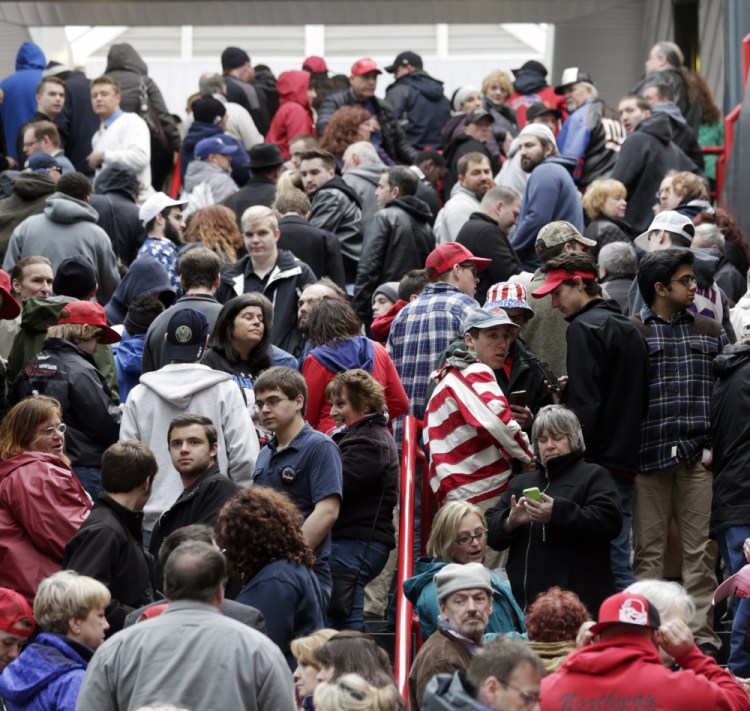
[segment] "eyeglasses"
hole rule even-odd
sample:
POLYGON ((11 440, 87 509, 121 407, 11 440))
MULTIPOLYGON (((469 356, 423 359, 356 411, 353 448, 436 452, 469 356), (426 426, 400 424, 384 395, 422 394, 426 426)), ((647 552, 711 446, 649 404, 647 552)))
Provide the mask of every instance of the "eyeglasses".
POLYGON ((474 277, 478 276, 478 272, 476 264, 472 262, 466 262, 464 263, 460 263, 458 266, 463 269, 467 269, 471 271, 474 277))
POLYGON ((459 536, 455 539, 455 544, 462 546, 471 544, 474 540, 481 541, 487 536, 488 530, 486 529, 483 529, 476 531, 472 534, 463 534, 459 536))
POLYGON ((264 400, 256 400, 254 405, 254 409, 258 412, 262 411, 265 406, 267 406, 271 409, 275 408, 281 402, 290 400, 290 398, 281 398, 276 396, 272 396, 264 400))
POLYGON ((43 436, 50 437, 56 433, 60 435, 64 435, 67 429, 66 424, 62 423, 55 427, 49 427, 42 430, 39 434, 39 436, 43 436))
POLYGON ((524 701, 526 706, 530 706, 537 703, 541 700, 541 693, 528 692, 505 682, 499 682, 504 686, 518 693, 522 697, 524 701))
POLYGON ((697 284, 697 278, 693 275, 686 275, 678 279, 671 279, 670 283, 676 282, 681 284, 686 287, 692 285, 697 284))

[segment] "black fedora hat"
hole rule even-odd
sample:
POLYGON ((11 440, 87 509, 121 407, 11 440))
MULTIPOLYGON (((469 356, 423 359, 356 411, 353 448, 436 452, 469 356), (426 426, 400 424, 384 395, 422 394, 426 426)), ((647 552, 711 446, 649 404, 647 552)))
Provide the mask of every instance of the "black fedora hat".
POLYGON ((246 167, 251 170, 276 167, 281 165, 285 162, 280 149, 275 143, 259 144, 250 148, 249 153, 249 162, 246 167))

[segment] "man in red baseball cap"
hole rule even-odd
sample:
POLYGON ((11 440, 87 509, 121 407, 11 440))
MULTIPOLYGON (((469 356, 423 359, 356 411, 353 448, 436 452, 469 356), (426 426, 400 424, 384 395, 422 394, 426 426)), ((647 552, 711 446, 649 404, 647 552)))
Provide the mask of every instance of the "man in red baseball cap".
POLYGON ((409 143, 403 128, 389 105, 375 97, 378 76, 382 73, 373 59, 366 57, 353 62, 349 79, 350 86, 347 90, 330 94, 320 106, 316 128, 318 136, 322 136, 334 112, 344 106, 358 104, 367 110, 377 121, 377 127, 370 137, 371 142, 382 149, 397 163, 412 165, 417 152, 409 143))
POLYGON ((19 655, 22 647, 34 631, 34 621, 31 608, 25 598, 13 590, 6 588, 0 588, 0 672, 19 655))
POLYGON ((608 597, 600 607, 598 623, 591 627, 592 643, 570 654, 558 671, 542 680, 541 711, 578 708, 657 709, 664 711, 682 711, 686 709, 750 709, 750 701, 746 692, 730 672, 719 667, 714 659, 702 654, 695 644, 689 628, 682 619, 674 619, 662 624, 656 608, 642 595, 624 592, 608 597), (659 647, 674 658, 683 671, 675 672, 662 666, 659 647))

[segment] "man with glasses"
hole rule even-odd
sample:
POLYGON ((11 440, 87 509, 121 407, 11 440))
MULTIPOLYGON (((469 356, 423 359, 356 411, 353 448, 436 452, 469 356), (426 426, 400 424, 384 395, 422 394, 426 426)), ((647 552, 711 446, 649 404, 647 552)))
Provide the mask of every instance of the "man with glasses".
MULTIPOLYGON (((23 131, 22 152, 24 156, 29 159, 36 154, 45 154, 53 158, 60 167, 61 173, 65 174, 75 172, 75 168, 69 159, 65 156, 57 126, 50 121, 39 121, 25 125, 23 131)), ((25 167, 31 167, 27 159, 25 167)))
POLYGON ((275 434, 259 454, 253 480, 254 484, 272 487, 288 495, 304 517, 302 532, 305 542, 314 550, 316 559, 315 573, 326 601, 330 598, 333 585, 328 561, 331 549, 331 530, 338 517, 342 496, 342 466, 338 448, 329 437, 311 428, 304 418, 307 396, 307 386, 299 371, 284 367, 272 367, 258 376, 254 386, 256 412, 260 415, 261 424, 275 434))
POLYGON ((144 507, 144 544, 148 546, 151 533, 158 518, 173 505, 184 490, 184 481, 170 454, 170 424, 176 416, 189 412, 204 416, 212 422, 217 434, 216 460, 220 471, 239 486, 249 486, 259 450, 257 435, 241 392, 230 374, 214 370, 199 362, 205 352, 209 331, 207 317, 201 312, 188 307, 173 311, 166 330, 163 356, 168 364, 159 369, 142 375, 139 384, 130 393, 124 408, 119 440, 137 439, 148 445, 156 456, 160 474, 155 478, 151 497, 144 507))
POLYGON ((612 570, 619 590, 635 581, 630 565, 630 515, 634 476, 638 469, 638 449, 641 439, 641 422, 646 412, 649 352, 642 336, 621 312, 616 303, 602 298, 602 291, 597 281, 597 268, 591 256, 580 252, 567 252, 547 262, 543 268, 546 277, 544 284, 531 293, 537 300, 550 294, 552 308, 559 310, 569 324, 566 332, 567 352, 567 375, 562 385, 561 401, 576 414, 581 424, 586 445, 586 458, 608 469, 615 479, 620 495, 624 521, 620 534, 612 545, 612 570))
POLYGON ((488 643, 474 655, 464 675, 457 671, 451 674, 439 674, 426 686, 422 711, 539 711, 542 698, 540 693, 542 678, 546 672, 540 659, 524 642, 501 637, 488 643))
POLYGON ((638 286, 646 304, 630 321, 640 330, 648 345, 648 410, 642 426, 639 471, 635 486, 634 515, 634 569, 638 578, 663 578, 668 526, 672 518, 677 522, 682 565, 682 583, 697 605, 691 628, 702 651, 716 655, 720 642, 713 628, 712 594, 715 588, 715 550, 709 539, 709 524, 712 502, 711 444, 709 410, 714 384, 713 361, 729 343, 726 333, 716 320, 691 311, 697 289, 693 252, 685 249, 665 249, 644 255, 637 274, 638 286))

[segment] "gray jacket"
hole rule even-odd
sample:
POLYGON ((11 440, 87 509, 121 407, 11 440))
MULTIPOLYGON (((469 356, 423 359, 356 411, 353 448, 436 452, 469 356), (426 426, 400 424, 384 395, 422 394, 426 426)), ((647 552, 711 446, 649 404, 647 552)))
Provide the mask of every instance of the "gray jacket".
POLYGON ((359 196, 362 206, 362 223, 365 227, 379 209, 375 193, 380 177, 387 168, 384 164, 369 164, 356 167, 343 174, 342 178, 359 196))
POLYGON ((101 304, 107 303, 120 283, 120 278, 111 241, 106 232, 96 224, 99 218, 96 210, 87 203, 55 191, 47 200, 43 214, 29 217, 16 227, 11 236, 3 263, 3 270, 10 272, 17 260, 34 255, 46 256, 50 261, 54 273, 61 262, 72 255, 86 255, 97 268, 99 287, 97 298, 101 304))
POLYGON ((191 193, 199 184, 204 183, 210 188, 214 203, 220 203, 238 190, 238 186, 232 178, 231 174, 221 169, 218 165, 197 159, 193 159, 188 166, 185 177, 184 185, 186 192, 191 193))
POLYGON ((438 674, 429 682, 425 690, 422 711, 486 711, 487 707, 473 699, 465 689, 459 671, 452 674, 438 674))
POLYGON ((246 711, 296 711, 293 683, 288 666, 278 647, 261 633, 223 615, 213 605, 189 600, 180 600, 170 604, 163 614, 152 620, 124 629, 100 646, 91 661, 78 698, 77 710, 131 711, 155 701, 167 699, 177 706, 204 711, 225 711, 229 709, 242 709, 246 711))

